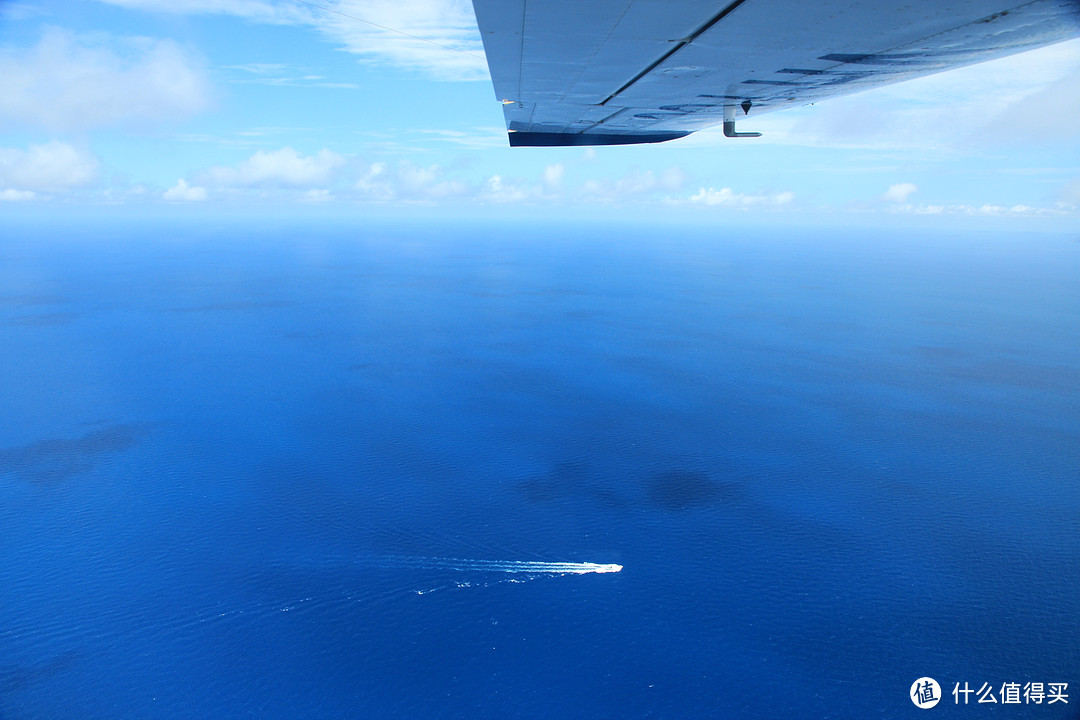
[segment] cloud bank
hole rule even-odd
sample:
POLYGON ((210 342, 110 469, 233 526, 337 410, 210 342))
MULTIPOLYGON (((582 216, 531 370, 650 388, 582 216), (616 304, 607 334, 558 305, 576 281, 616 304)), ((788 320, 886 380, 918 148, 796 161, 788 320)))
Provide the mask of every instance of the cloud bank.
POLYGON ((291 147, 284 147, 273 152, 259 151, 237 166, 216 166, 206 172, 207 184, 230 187, 301 187, 324 186, 333 182, 335 171, 346 163, 343 156, 324 148, 314 155, 304 156, 291 147))
POLYGON ((716 206, 741 209, 758 208, 776 208, 790 204, 794 199, 794 194, 789 191, 761 194, 750 194, 738 193, 727 187, 719 189, 710 188, 702 188, 688 199, 691 203, 709 206, 716 206))
POLYGON ((31 145, 25 150, 18 148, 0 148, 0 188, 6 195, 5 200, 32 200, 39 193, 49 193, 62 192, 89 184, 96 179, 99 164, 96 158, 88 152, 62 142, 53 141, 45 144, 31 145))
POLYGON ((210 87, 201 61, 174 41, 143 38, 113 38, 91 41, 66 31, 53 28, 47 30, 35 47, 7 50, 0 53, 0 128, 27 127, 58 131, 83 131, 103 127, 175 120, 203 111, 210 103, 210 87))

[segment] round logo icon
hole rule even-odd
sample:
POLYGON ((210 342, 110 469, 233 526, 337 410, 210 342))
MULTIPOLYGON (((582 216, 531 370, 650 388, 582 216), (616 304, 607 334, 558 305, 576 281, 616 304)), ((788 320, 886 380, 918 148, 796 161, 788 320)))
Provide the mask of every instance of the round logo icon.
POLYGON ((937 705, 941 698, 941 690, 939 685, 933 678, 923 677, 918 679, 912 684, 909 695, 915 705, 922 709, 927 709, 932 708, 937 705))

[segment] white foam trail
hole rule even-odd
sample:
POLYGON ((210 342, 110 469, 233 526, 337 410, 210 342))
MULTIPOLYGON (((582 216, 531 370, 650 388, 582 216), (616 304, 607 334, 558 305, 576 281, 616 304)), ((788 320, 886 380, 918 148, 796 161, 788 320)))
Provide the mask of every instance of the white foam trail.
POLYGON ((490 560, 426 557, 398 557, 393 556, 381 558, 393 567, 409 567, 421 569, 434 569, 464 572, 525 573, 536 575, 545 574, 554 575, 600 573, 616 573, 622 570, 623 566, 616 564, 606 564, 583 562, 502 561, 490 560))

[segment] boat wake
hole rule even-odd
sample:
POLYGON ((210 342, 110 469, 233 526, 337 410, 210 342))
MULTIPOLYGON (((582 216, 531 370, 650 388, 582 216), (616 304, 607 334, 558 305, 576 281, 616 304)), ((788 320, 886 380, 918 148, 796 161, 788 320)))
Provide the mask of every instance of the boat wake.
MULTIPOLYGON (((485 588, 503 584, 515 584, 570 575, 620 573, 623 565, 609 563, 496 560, 411 556, 377 555, 378 556, 326 557, 304 563, 303 570, 329 570, 338 580, 332 583, 321 581, 318 594, 307 594, 311 589, 267 597, 258 601, 236 604, 228 601, 192 605, 182 604, 171 617, 161 617, 159 604, 124 609, 123 615, 129 619, 143 617, 139 625, 156 627, 158 632, 185 632, 196 625, 287 613, 321 613, 341 611, 351 605, 384 601, 406 594, 425 595, 439 591, 466 588, 485 588), (358 582, 356 572, 364 573, 372 569, 416 571, 406 573, 405 587, 384 577, 379 582, 358 582)), ((0 635, 0 639, 14 639, 59 637, 76 631, 62 621, 47 624, 36 621, 8 626, 0 635)), ((289 577, 288 564, 273 565, 268 577, 289 577)), ((301 575, 304 583, 311 582, 311 576, 301 575)))
POLYGON ((410 568, 432 570, 444 570, 457 572, 514 573, 536 575, 556 575, 602 573, 617 573, 623 569, 622 565, 581 562, 504 561, 495 560, 426 557, 383 556, 380 563, 385 567, 410 568))

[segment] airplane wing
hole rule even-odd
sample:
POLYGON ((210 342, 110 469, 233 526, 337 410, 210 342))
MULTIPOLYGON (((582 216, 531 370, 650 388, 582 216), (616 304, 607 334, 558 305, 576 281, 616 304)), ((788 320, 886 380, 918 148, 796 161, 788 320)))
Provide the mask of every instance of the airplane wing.
POLYGON ((755 0, 472 0, 497 97, 502 102, 511 146, 601 145, 661 142, 685 136, 699 129, 723 123, 727 136, 757 135, 735 132, 735 120, 1008 55, 1080 35, 1080 0, 755 0))

